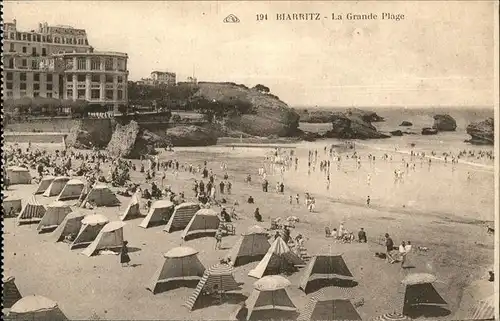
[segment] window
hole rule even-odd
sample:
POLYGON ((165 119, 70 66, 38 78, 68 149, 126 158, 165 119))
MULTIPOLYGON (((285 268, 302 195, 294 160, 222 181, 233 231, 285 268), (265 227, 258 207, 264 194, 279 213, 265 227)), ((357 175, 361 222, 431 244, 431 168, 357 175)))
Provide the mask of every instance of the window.
POLYGON ((41 42, 41 36, 39 35, 36 36, 36 41, 39 42, 41 42))
POLYGON ((106 100, 113 100, 113 90, 106 90, 106 100))
POLYGON ((22 48, 22 52, 25 53, 27 52, 27 48, 23 46, 22 48))
POLYGON ((46 95, 47 98, 52 98, 53 97, 52 92, 47 92, 46 95))
POLYGON ((117 93, 117 98, 118 100, 122 100, 123 98, 123 92, 122 90, 118 90, 117 93))
POLYGON ((30 34, 27 35, 27 40, 30 41, 32 41, 32 35, 30 34))
POLYGON ((48 91, 52 91, 53 86, 51 85, 53 84, 46 84, 46 90, 48 91))
POLYGON ((85 89, 81 90, 80 89, 77 91, 77 95, 78 99, 85 99, 85 89))
POLYGON ((20 84, 20 89, 22 90, 26 90, 26 84, 27 83, 23 82, 21 83, 20 84))
POLYGON ((22 40, 25 41, 27 40, 27 36, 24 32, 22 35, 22 40))
POLYGON ((11 52, 15 52, 15 48, 14 43, 10 43, 10 47, 9 51, 11 52))
POLYGON ((54 37, 54 42, 56 43, 60 43, 60 38, 58 37, 54 37))
POLYGON ((113 83, 113 76, 107 75, 106 76, 106 83, 113 83))
POLYGON ((9 89, 13 89, 13 83, 11 82, 6 82, 6 88, 9 89))
POLYGON ((123 81, 123 77, 121 76, 117 76, 117 81, 118 83, 122 83, 123 81))
POLYGON ((77 81, 80 82, 85 82, 86 80, 86 76, 81 74, 80 73, 77 77, 77 81))
POLYGON ((18 31, 16 34, 16 40, 21 40, 21 35, 18 31))
POLYGON ((42 48, 42 56, 46 56, 47 55, 46 48, 42 48))
POLYGON ((40 80, 40 74, 38 73, 34 73, 34 80, 35 82, 39 82, 40 80))
POLYGON ((73 78, 72 75, 67 75, 66 78, 67 82, 72 82, 73 78))
POLYGON ((112 58, 106 58, 105 61, 105 70, 112 70, 113 68, 113 62, 112 58))
POLYGON ((100 70, 100 59, 98 58, 91 58, 91 70, 100 70))
POLYGON ((11 91, 7 92, 6 91, 6 96, 9 97, 13 97, 13 92, 11 91))
POLYGON ((67 99, 72 99, 73 95, 73 91, 72 89, 68 89, 66 93, 67 95, 67 99))
POLYGON ((77 61, 77 66, 78 70, 84 70, 88 69, 86 67, 86 58, 78 58, 77 61))
POLYGON ((9 34, 5 33, 5 36, 4 34, 5 39, 9 39, 9 34))
POLYGON ((35 97, 39 97, 40 96, 40 92, 36 91, 33 93, 34 98, 35 97))
POLYGON ((100 75, 92 75, 91 77, 91 81, 94 82, 100 82, 100 75))
POLYGON ((10 39, 15 39, 15 33, 10 33, 10 39))
POLYGON ((99 99, 100 97, 100 90, 96 89, 98 90, 93 89, 92 91, 91 89, 91 98, 94 99, 99 99))
POLYGON ((39 69, 39 65, 37 59, 36 61, 35 59, 31 61, 31 65, 32 69, 37 70, 35 69, 39 69))
POLYGON ((32 55, 35 56, 37 55, 37 52, 36 47, 33 47, 32 50, 32 55))
POLYGON ((51 74, 47 74, 46 81, 48 82, 52 82, 53 78, 53 75, 51 74))
POLYGON ((6 75, 6 79, 9 80, 13 80, 13 73, 11 72, 7 72, 6 75))
POLYGON ((33 85, 33 89, 36 90, 40 90, 40 84, 38 83, 34 83, 33 85))
POLYGON ((20 80, 22 81, 26 81, 26 73, 22 72, 21 74, 20 72, 20 80))
POLYGON ((22 67, 27 67, 27 59, 22 59, 22 67))
POLYGON ((13 69, 14 67, 14 59, 10 58, 8 64, 9 68, 13 69))

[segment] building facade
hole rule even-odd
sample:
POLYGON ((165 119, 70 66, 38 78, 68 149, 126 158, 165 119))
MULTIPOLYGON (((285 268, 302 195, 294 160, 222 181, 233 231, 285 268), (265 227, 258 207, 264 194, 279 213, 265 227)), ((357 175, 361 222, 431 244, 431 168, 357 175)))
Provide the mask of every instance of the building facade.
POLYGON ((40 24, 38 29, 27 32, 17 30, 16 21, 4 24, 4 54, 2 58, 4 66, 3 74, 4 80, 3 86, 5 99, 18 99, 24 97, 41 97, 72 100, 83 99, 92 104, 104 105, 115 109, 120 105, 128 104, 127 87, 128 72, 127 67, 128 54, 112 52, 96 52, 89 44, 85 30, 66 26, 50 26, 46 23, 40 24))
POLYGON ((168 86, 175 86, 176 84, 176 74, 172 72, 153 71, 150 75, 150 78, 143 78, 139 81, 137 83, 142 85, 153 86, 165 85, 168 86))

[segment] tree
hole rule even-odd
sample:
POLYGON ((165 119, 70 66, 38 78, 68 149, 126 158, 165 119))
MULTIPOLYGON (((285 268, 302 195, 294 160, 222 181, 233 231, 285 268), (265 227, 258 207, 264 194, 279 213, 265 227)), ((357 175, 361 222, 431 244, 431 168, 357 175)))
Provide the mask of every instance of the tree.
POLYGON ((171 119, 173 121, 171 122, 177 123, 181 121, 181 116, 178 114, 174 114, 171 119))
POLYGON ((258 85, 254 86, 254 89, 260 92, 265 93, 269 93, 270 91, 269 87, 265 86, 261 84, 256 84, 258 85))

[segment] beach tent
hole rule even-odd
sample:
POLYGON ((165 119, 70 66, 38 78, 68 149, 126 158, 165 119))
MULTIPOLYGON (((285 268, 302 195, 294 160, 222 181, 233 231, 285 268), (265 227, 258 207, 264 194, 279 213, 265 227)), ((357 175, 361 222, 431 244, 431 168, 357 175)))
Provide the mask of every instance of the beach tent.
POLYGON ((463 290, 461 297, 459 306, 456 310, 453 318, 456 320, 474 320, 479 317, 480 319, 484 316, 487 321, 487 312, 485 315, 479 316, 475 316, 477 308, 487 302, 487 298, 494 293, 495 289, 494 286, 494 282, 491 282, 487 279, 482 278, 473 281, 467 286, 463 290))
POLYGON ((40 194, 44 193, 54 180, 56 178, 53 176, 44 176, 40 182, 34 194, 40 194))
POLYGON ((57 303, 45 297, 36 295, 32 295, 24 297, 12 306, 5 320, 20 320, 24 321, 28 320, 45 321, 62 321, 68 320, 67 318, 59 308, 57 303))
POLYGON ((34 195, 31 198, 24 207, 20 214, 18 215, 17 222, 18 225, 23 224, 27 224, 36 223, 40 222, 46 211, 45 207, 39 203, 34 195))
POLYGON ((49 230, 57 228, 58 225, 62 223, 67 215, 72 211, 69 205, 59 201, 57 201, 49 205, 48 205, 45 213, 43 217, 39 223, 37 229, 39 233, 49 230))
POLYGON ((303 321, 316 320, 358 321, 362 319, 349 299, 334 299, 320 290, 309 301, 301 312, 297 320, 303 321))
POLYGON ((7 177, 9 181, 9 185, 22 184, 30 184, 32 178, 29 169, 22 167, 16 166, 12 166, 7 168, 7 177))
POLYGON ((4 211, 4 215, 9 215, 9 213, 13 212, 13 214, 17 214, 21 212, 22 208, 22 203, 21 199, 17 198, 16 199, 12 198, 6 198, 6 196, 4 196, 2 202, 2 206, 4 211))
POLYGON ((498 302, 499 301, 495 300, 495 295, 491 295, 491 296, 479 301, 477 305, 473 308, 472 313, 468 320, 495 320, 495 303, 498 307, 498 302))
POLYGON ((81 180, 76 179, 72 179, 68 181, 59 195, 57 199, 58 200, 62 201, 63 200, 68 200, 79 199, 80 196, 83 190, 85 185, 81 180))
POLYGON ((298 257, 295 253, 291 251, 287 244, 285 243, 281 237, 277 237, 262 260, 261 260, 257 266, 248 273, 248 275, 256 278, 260 278, 266 275, 275 274, 279 274, 286 271, 294 270, 296 265, 304 265, 303 260, 298 257))
POLYGON ((215 236, 220 224, 220 219, 218 215, 214 210, 210 209, 199 209, 196 213, 185 228, 180 237, 185 240, 205 236, 215 236))
POLYGON ((288 319, 289 312, 296 312, 296 307, 290 298, 285 288, 292 284, 286 278, 276 275, 271 276, 266 276, 254 283, 254 289, 252 293, 245 303, 246 307, 248 311, 246 320, 282 319, 288 319))
POLYGON ((107 250, 114 250, 121 249, 124 240, 123 235, 123 228, 125 225, 125 223, 118 221, 114 221, 106 224, 99 233, 96 238, 82 253, 83 254, 89 256, 96 255, 98 251, 106 249, 107 250))
POLYGON ((53 233, 52 236, 55 242, 65 241, 66 236, 73 234, 75 237, 80 230, 82 225, 82 221, 86 215, 81 212, 71 212, 65 217, 63 221, 56 229, 53 233))
POLYGON ((120 220, 124 221, 140 217, 142 216, 140 212, 140 193, 138 190, 137 192, 133 194, 127 207, 122 215, 119 216, 120 220))
POLYGON ((226 264, 216 264, 206 270, 202 278, 199 282, 196 288, 191 295, 184 305, 191 311, 194 309, 197 302, 204 293, 222 293, 237 290, 241 288, 234 278, 233 274, 233 269, 230 265, 226 264))
POLYGON ((251 227, 245 232, 242 235, 229 252, 226 257, 230 259, 230 264, 235 267, 252 262, 261 260, 266 254, 270 248, 270 244, 267 237, 267 231, 261 227, 256 225, 251 227))
POLYGON ((71 179, 67 177, 56 177, 45 191, 42 196, 49 197, 59 195, 68 181, 71 179))
POLYGON ((372 321, 411 321, 411 318, 400 313, 394 312, 390 313, 388 313, 375 317, 377 318, 372 319, 372 321))
POLYGON ((105 185, 95 185, 90 191, 81 206, 83 206, 88 202, 96 206, 115 206, 120 204, 120 202, 114 193, 105 185))
POLYGON ((9 309, 18 301, 22 298, 22 296, 19 291, 15 283, 15 278, 11 276, 9 276, 4 278, 3 279, 2 300, 3 308, 7 308, 9 309))
POLYGON ((308 285, 315 283, 323 283, 323 286, 329 286, 323 281, 327 280, 341 278, 351 278, 353 277, 341 254, 336 255, 325 255, 313 256, 304 270, 302 279, 299 284, 299 288, 303 290, 306 294, 309 293, 308 285))
POLYGON ((437 291, 434 287, 432 283, 438 279, 434 275, 426 273, 413 273, 408 275, 402 280, 402 284, 405 285, 405 291, 403 311, 403 315, 408 315, 413 314, 412 311, 414 308, 447 305, 447 303, 437 291))
POLYGON ((169 289, 176 288, 186 285, 196 285, 203 276, 206 269, 197 257, 198 251, 189 247, 176 247, 165 253, 163 255, 165 259, 162 265, 155 273, 146 288, 150 290, 154 294, 158 293, 167 288, 169 289))
POLYGON ((72 243, 70 249, 85 247, 92 243, 96 239, 98 234, 109 221, 105 216, 98 214, 86 215, 81 222, 82 225, 78 234, 72 243))
POLYGON ((162 224, 168 221, 173 210, 175 205, 171 202, 167 200, 159 200, 154 202, 151 207, 147 215, 139 225, 140 227, 147 228, 158 225, 162 224))
POLYGON ((200 205, 197 203, 183 203, 177 206, 176 206, 173 213, 164 229, 165 232, 172 232, 184 229, 188 225, 192 218, 197 212, 200 208, 200 205))

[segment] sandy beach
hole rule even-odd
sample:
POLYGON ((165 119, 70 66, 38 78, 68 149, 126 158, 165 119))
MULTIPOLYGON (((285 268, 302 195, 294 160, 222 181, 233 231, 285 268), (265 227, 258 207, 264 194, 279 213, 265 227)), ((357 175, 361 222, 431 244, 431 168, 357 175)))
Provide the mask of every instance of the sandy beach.
MULTIPOLYGON (((38 235, 35 225, 15 226, 15 219, 4 220, 4 269, 6 275, 14 275, 22 295, 39 294, 55 300, 70 319, 174 319, 183 320, 204 319, 211 320, 230 319, 250 292, 256 279, 247 276, 249 270, 256 266, 256 262, 236 268, 235 279, 244 284, 240 295, 232 296, 228 301, 189 312, 183 305, 194 289, 182 288, 155 295, 145 289, 145 285, 163 261, 162 253, 181 244, 198 249, 201 262, 207 267, 219 261, 248 227, 256 224, 252 213, 258 206, 264 219, 263 227, 270 227, 270 218, 296 216, 301 220, 292 231, 292 237, 300 233, 306 237, 305 245, 309 255, 341 252, 358 285, 351 288, 331 288, 337 298, 364 299, 364 304, 357 309, 363 320, 401 309, 405 290, 400 283, 405 274, 416 272, 430 272, 438 277, 437 289, 448 303, 449 314, 440 318, 444 320, 454 320, 473 303, 462 297, 463 290, 470 284, 484 278, 493 265, 494 237, 486 233, 485 221, 493 221, 493 170, 487 167, 458 163, 452 171, 451 165, 436 160, 429 171, 427 164, 416 163, 416 169, 408 173, 403 184, 394 185, 393 170, 400 167, 402 157, 409 157, 405 153, 382 150, 359 145, 356 150, 362 155, 376 155, 375 165, 365 160, 360 169, 346 159, 339 168, 332 164, 330 191, 326 190, 324 175, 317 170, 307 175, 307 149, 318 149, 318 161, 323 158, 323 143, 295 146, 295 154, 300 158, 298 168, 284 173, 285 195, 274 192, 274 185, 282 178, 281 174, 269 174, 270 192, 263 193, 257 173, 270 149, 218 147, 194 148, 179 148, 172 152, 161 152, 160 159, 176 159, 182 164, 203 165, 204 159, 218 177, 222 176, 221 162, 226 162, 233 187, 233 195, 227 196, 228 204, 239 201, 237 212, 241 219, 235 221, 236 235, 225 237, 222 242, 223 250, 214 250, 215 239, 204 238, 183 242, 179 232, 165 233, 162 226, 146 229, 139 228, 140 219, 128 221, 124 229, 125 238, 129 243, 132 267, 122 268, 116 255, 102 255, 89 258, 78 253, 82 250, 70 250, 66 244, 52 242, 49 234, 38 235), (426 252, 413 251, 409 258, 415 268, 403 270, 399 264, 389 264, 373 255, 385 249, 379 242, 384 233, 390 233, 397 245, 403 240, 411 240, 415 248, 422 246, 429 248, 426 252), (342 220, 349 230, 356 232, 363 226, 368 236, 368 244, 339 244, 324 236, 324 226, 337 227, 342 220), (316 199, 315 213, 309 213, 304 205, 289 204, 289 196, 300 193, 302 203, 304 192, 310 192, 316 199), (379 159, 386 152, 394 158, 391 163, 379 159), (249 172, 253 176, 252 184, 245 183, 244 179, 249 172), (255 204, 246 204, 249 195, 254 196, 255 204), (371 195, 372 203, 368 208, 364 200, 371 195), (368 173, 372 178, 369 186, 366 181, 368 173), (471 172, 471 179, 467 181, 467 172, 471 172)), ((181 171, 176 175, 168 170, 165 184, 171 185, 174 191, 184 191, 188 199, 194 200, 192 185, 200 176, 181 171)), ((293 283, 288 292, 299 310, 305 306, 312 294, 307 295, 298 289, 301 270, 286 277, 293 283)), ((128 204, 129 198, 118 196, 122 204, 118 207, 84 210, 105 215, 111 220, 117 220, 128 204)), ((23 204, 34 192, 36 185, 13 185, 5 194, 23 199, 23 204)), ((133 171, 131 180, 144 183, 143 175, 133 171)), ((38 202, 47 205, 56 199, 37 196, 38 202)), ((47 144, 42 147, 53 150, 59 147, 47 144)))

